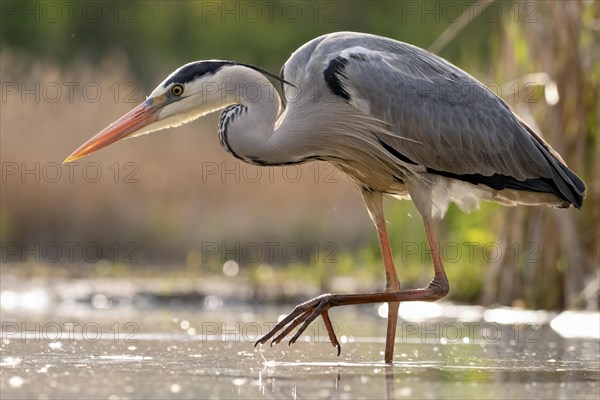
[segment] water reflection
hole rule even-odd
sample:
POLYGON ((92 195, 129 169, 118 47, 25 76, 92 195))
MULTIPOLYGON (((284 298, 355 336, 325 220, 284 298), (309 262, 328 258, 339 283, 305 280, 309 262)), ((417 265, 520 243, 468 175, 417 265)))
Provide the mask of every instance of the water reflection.
POLYGON ((386 398, 389 399, 394 399, 395 397, 394 373, 394 370, 392 366, 386 366, 385 368, 386 386, 386 398))

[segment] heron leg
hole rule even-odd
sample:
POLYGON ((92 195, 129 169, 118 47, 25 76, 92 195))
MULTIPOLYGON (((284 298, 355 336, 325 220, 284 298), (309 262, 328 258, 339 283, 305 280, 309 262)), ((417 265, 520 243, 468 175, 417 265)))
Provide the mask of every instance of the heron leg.
MULTIPOLYGON (((365 190, 361 192, 364 201, 377 232, 385 271, 386 285, 385 292, 395 292, 400 290, 400 285, 393 259, 383 208, 383 196, 381 192, 365 190)), ((386 363, 391 363, 393 359, 396 332, 398 316, 399 302, 388 302, 388 320, 386 336, 386 345, 384 359, 386 363)))
MULTIPOLYGON (((313 321, 320 315, 327 315, 324 321, 329 322, 327 311, 330 307, 349 305, 377 303, 385 302, 392 303, 407 301, 435 301, 445 296, 449 290, 449 284, 444 269, 439 249, 435 236, 432 221, 427 218, 423 219, 428 243, 431 253, 434 269, 434 278, 425 288, 394 291, 389 291, 360 294, 325 294, 298 305, 288 316, 281 321, 269 332, 258 340, 254 345, 264 344, 279 332, 284 330, 271 341, 277 343, 296 327, 300 326, 288 343, 293 344, 313 321)), ((332 331, 328 329, 328 334, 335 336, 332 331)), ((339 355, 339 343, 338 350, 339 355)))
MULTIPOLYGON (((385 270, 386 282, 385 292, 396 292, 400 290, 400 285, 393 259, 390 244, 383 212, 382 211, 372 217, 376 226, 385 270)), ((384 363, 391 363, 393 359, 398 316, 399 302, 388 302, 388 321, 386 337, 386 346, 384 356, 384 363)))
POLYGON ((436 239, 432 220, 429 218, 423 218, 424 227, 428 244, 430 251, 434 269, 434 279, 429 283, 428 288, 432 288, 432 290, 434 295, 441 295, 437 298, 429 301, 434 301, 445 296, 449 290, 449 285, 443 264, 440 251, 440 247, 436 239))

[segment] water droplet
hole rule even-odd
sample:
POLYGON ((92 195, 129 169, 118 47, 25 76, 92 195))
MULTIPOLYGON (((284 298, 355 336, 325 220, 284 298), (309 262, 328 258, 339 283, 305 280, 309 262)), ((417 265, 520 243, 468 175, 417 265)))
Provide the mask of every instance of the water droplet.
POLYGON ((222 300, 217 297, 213 295, 210 295, 205 298, 204 303, 205 307, 210 310, 216 309, 222 305, 222 300))
POLYGON ((47 345, 52 349, 58 349, 62 348, 62 343, 60 342, 52 342, 47 345))
POLYGON ((245 378, 236 378, 232 381, 235 386, 240 386, 244 385, 247 381, 247 379, 245 378))
POLYGON ((233 260, 227 260, 223 265, 223 273, 224 275, 229 277, 233 277, 237 275, 239 271, 239 266, 237 262, 233 260))
POLYGON ((11 387, 19 388, 23 386, 24 380, 19 376, 12 376, 9 380, 8 382, 11 387))
POLYGON ((110 298, 103 294, 97 294, 95 295, 94 295, 91 302, 92 306, 96 309, 108 309, 110 308, 112 304, 112 300, 110 298))

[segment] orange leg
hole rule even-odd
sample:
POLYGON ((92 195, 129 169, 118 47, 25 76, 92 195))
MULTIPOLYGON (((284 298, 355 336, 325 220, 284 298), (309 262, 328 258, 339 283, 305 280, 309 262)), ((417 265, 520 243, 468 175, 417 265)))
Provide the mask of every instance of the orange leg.
MULTIPOLYGON (((400 289, 400 285, 394 264, 388 235, 386 227, 386 223, 382 212, 374 216, 374 222, 376 226, 384 264, 386 281, 386 292, 398 292, 400 289)), ((384 359, 385 363, 391 363, 393 359, 397 324, 398 316, 399 302, 388 302, 388 321, 386 339, 386 345, 384 359)))
MULTIPOLYGON (((331 307, 358 304, 378 303, 382 302, 395 303, 406 301, 435 301, 445 296, 449 290, 449 284, 444 269, 434 233, 432 220, 425 218, 423 220, 428 243, 432 256, 434 271, 434 278, 426 288, 394 291, 387 290, 383 292, 379 292, 364 294, 325 294, 299 305, 284 319, 280 322, 269 332, 258 340, 255 345, 267 343, 274 336, 270 344, 279 343, 290 331, 299 326, 296 332, 289 342, 290 345, 296 342, 299 337, 318 316, 322 315, 332 344, 337 347, 339 352, 339 344, 335 335, 327 312, 331 307)), ((389 315, 388 324, 388 335, 386 339, 386 362, 391 362, 393 355, 393 345, 395 337, 390 338, 390 323, 394 316, 389 315)), ((385 229, 382 231, 378 229, 380 237, 384 234, 386 239, 382 241, 382 252, 385 247, 388 256, 384 254, 384 263, 387 256, 391 261, 391 253, 385 229)), ((393 270, 393 263, 386 264, 386 271, 388 283, 395 281, 390 276, 388 268, 391 264, 393 270)), ((392 275, 397 283, 397 277, 394 270, 392 275)), ((397 310, 396 312, 394 322, 397 318, 397 310)), ((395 334, 395 321, 393 330, 395 334)), ((375 214, 374 220, 378 221, 375 214)))

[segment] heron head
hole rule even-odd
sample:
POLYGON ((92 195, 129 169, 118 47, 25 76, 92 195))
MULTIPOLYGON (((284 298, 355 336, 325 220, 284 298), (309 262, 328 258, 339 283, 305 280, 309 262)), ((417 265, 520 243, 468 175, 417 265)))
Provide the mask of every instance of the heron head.
POLYGON ((235 98, 223 98, 221 87, 221 76, 226 68, 239 65, 230 61, 211 60, 193 62, 185 65, 176 70, 154 89, 144 102, 136 107, 87 141, 68 157, 64 162, 70 162, 85 156, 124 138, 132 137, 184 124, 235 102, 235 98))

